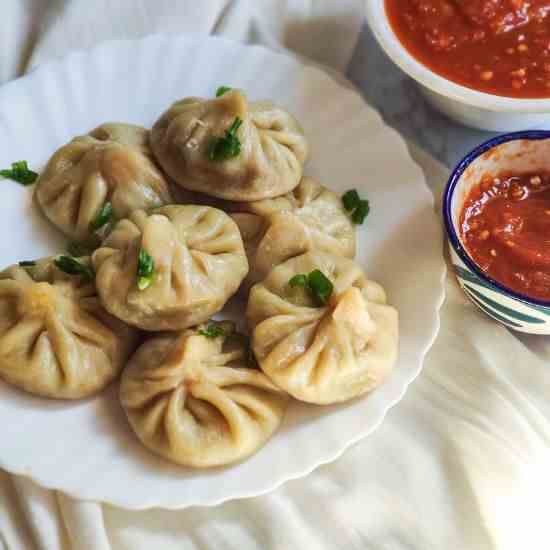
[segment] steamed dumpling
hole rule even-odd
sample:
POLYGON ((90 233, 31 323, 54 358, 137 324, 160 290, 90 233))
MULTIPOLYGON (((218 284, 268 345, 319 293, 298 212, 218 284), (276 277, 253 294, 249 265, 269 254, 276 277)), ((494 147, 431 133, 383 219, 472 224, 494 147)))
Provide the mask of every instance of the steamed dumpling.
POLYGON ((248 272, 248 263, 238 228, 228 215, 214 208, 193 205, 163 207, 152 212, 134 211, 128 219, 119 221, 112 232, 92 256, 96 275, 96 282, 102 302, 109 312, 128 323, 146 330, 180 330, 203 322, 223 307, 228 299, 233 295, 248 272), (138 261, 141 249, 153 260, 154 271, 148 287, 143 289, 138 288, 138 261))
MULTIPOLYGON (((54 258, 44 258, 27 267, 12 266, 0 273, 0 377, 9 383, 33 394, 60 399, 75 399, 87 397, 103 389, 119 374, 129 356, 136 347, 138 333, 107 313, 99 302, 94 283, 84 280, 82 276, 70 275, 59 270, 53 263, 54 258)), ((87 264, 89 259, 81 257, 80 262, 87 264)))
POLYGON ((199 333, 201 329, 191 329, 178 333, 166 333, 151 338, 138 349, 123 373, 120 390, 121 402, 133 429, 144 445, 154 452, 178 464, 196 467, 220 466, 244 459, 262 447, 278 428, 282 420, 287 402, 286 395, 280 390, 262 373, 248 364, 246 347, 242 339, 234 337, 232 323, 221 323, 225 334, 215 337, 207 337, 199 333))
POLYGON ((302 130, 296 120, 286 111, 268 102, 249 103, 243 93, 237 90, 230 90, 220 97, 210 100, 193 97, 184 99, 173 104, 154 125, 150 135, 151 146, 159 164, 178 184, 187 189, 230 200, 251 201, 278 196, 287 193, 297 186, 302 176, 303 166, 308 154, 308 145, 302 130), (237 118, 243 122, 235 134, 240 143, 240 153, 225 160, 211 160, 209 153, 214 139, 224 137, 237 118))
POLYGON ((238 211, 231 215, 241 231, 251 270, 245 282, 245 289, 262 280, 276 266, 290 258, 312 250, 318 250, 349 258, 355 257, 355 229, 348 215, 344 209, 340 197, 309 177, 304 177, 298 186, 291 192, 281 197, 248 203, 240 203, 232 209, 238 211))
POLYGON ((136 209, 150 209, 174 202, 168 182, 154 163, 147 142, 147 130, 136 126, 112 123, 102 125, 84 136, 77 137, 56 151, 37 181, 35 192, 35 199, 48 219, 73 240, 93 245, 98 244, 99 239, 95 232, 94 222, 107 203, 112 205, 111 220, 123 218, 136 209))
POLYGON ((327 404, 348 400, 372 390, 385 380, 396 361, 398 346, 398 314, 394 308, 386 304, 385 292, 381 286, 367 279, 359 266, 351 260, 319 252, 310 252, 287 261, 274 269, 265 280, 251 289, 247 310, 247 317, 252 336, 252 347, 261 369, 280 387, 296 398, 310 403, 327 404), (319 307, 305 288, 289 286, 290 279, 299 274, 307 274, 319 269, 335 286, 327 305, 319 307))

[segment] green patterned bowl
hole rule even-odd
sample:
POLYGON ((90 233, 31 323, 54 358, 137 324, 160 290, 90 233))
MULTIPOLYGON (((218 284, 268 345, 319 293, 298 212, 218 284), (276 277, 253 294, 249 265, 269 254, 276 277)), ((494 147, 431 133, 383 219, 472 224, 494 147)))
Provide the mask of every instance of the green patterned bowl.
POLYGON ((510 289, 486 275, 473 260, 463 246, 459 229, 459 219, 465 199, 472 188, 486 175, 494 177, 503 171, 513 171, 519 173, 537 170, 550 171, 550 131, 522 131, 503 135, 485 142, 468 154, 458 165, 449 178, 443 197, 443 217, 448 238, 452 263, 459 283, 470 300, 489 316, 514 330, 532 334, 550 334, 550 300, 544 301, 533 299, 510 289))

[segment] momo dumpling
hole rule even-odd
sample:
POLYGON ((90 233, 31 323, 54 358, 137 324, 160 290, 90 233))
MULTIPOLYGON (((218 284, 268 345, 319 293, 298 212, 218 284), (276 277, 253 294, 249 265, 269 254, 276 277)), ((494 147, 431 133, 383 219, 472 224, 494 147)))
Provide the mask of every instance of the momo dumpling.
POLYGON ((288 192, 298 185, 302 176, 304 163, 308 155, 308 146, 303 131, 295 119, 286 111, 268 102, 249 102, 243 93, 237 90, 231 90, 214 99, 187 98, 173 104, 154 125, 150 135, 150 143, 158 162, 176 183, 187 189, 230 200, 251 201, 278 196, 288 192))
POLYGON ((140 347, 131 359, 122 376, 120 390, 121 402, 134 431, 143 444, 158 455, 178 464, 195 467, 208 467, 225 465, 244 459, 262 447, 281 424, 288 397, 260 371, 249 365, 247 345, 233 331, 232 323, 224 322, 216 325, 216 332, 212 332, 212 325, 174 333, 165 333, 152 337, 140 347))
POLYGON ((98 290, 103 304, 109 312, 128 323, 146 330, 180 330, 201 323, 220 310, 235 292, 248 272, 248 263, 239 229, 227 214, 214 208, 194 205, 173 205, 159 208, 151 212, 135 211, 127 219, 119 221, 110 234, 92 256, 98 290))
POLYGON ((85 275, 69 274, 58 268, 53 257, 9 267, 0 273, 0 378, 21 389, 37 395, 61 399, 75 399, 87 397, 103 389, 118 375, 137 344, 138 332, 107 313, 100 303, 93 280, 88 258, 70 259, 66 261, 78 263, 85 275))
POLYGON ((251 332, 252 348, 262 370, 280 387, 299 400, 319 404, 327 404, 349 400, 374 389, 386 379, 396 361, 398 350, 398 315, 396 310, 387 304, 384 290, 380 285, 368 280, 359 266, 352 260, 320 252, 309 252, 285 262, 272 270, 266 279, 251 289, 247 309, 247 318, 251 332))
POLYGON ((77 137, 56 151, 37 180, 34 198, 48 219, 74 241, 87 243, 92 246, 99 244, 100 237, 96 234, 117 219, 124 218, 134 210, 155 208, 174 202, 168 182, 153 161, 147 142, 147 130, 134 126, 113 123, 100 126, 86 135, 77 137))
POLYGON ((281 197, 246 203, 239 203, 231 207, 234 212, 231 216, 238 225, 242 235, 250 266, 250 271, 244 285, 245 290, 260 281, 276 266, 288 259, 312 250, 318 250, 349 258, 355 257, 355 228, 344 208, 340 197, 311 178, 305 176, 294 190, 281 197))

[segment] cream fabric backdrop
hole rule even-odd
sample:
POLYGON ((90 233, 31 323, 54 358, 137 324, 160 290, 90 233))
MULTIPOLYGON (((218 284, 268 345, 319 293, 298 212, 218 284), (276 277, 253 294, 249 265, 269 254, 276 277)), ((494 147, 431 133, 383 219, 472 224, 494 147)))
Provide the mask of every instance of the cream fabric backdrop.
MULTIPOLYGON (((350 549, 373 550, 507 550, 547 548, 546 509, 550 487, 550 339, 517 337, 480 314, 464 297, 450 276, 439 336, 428 357, 423 373, 376 433, 353 448, 335 463, 321 468, 306 478, 291 482, 269 495, 213 507, 170 512, 158 510, 137 513, 78 501, 41 489, 27 480, 0 473, 0 550, 209 550, 213 549, 322 550, 350 549)), ((208 0, 2 0, 3 29, 0 35, 0 81, 6 81, 48 60, 107 39, 144 36, 153 32, 221 34, 240 40, 288 48, 336 70, 346 70, 362 21, 362 0, 244 0, 238 1, 208 0)), ((429 186, 439 195, 447 170, 412 146, 412 153, 425 171, 429 186)))

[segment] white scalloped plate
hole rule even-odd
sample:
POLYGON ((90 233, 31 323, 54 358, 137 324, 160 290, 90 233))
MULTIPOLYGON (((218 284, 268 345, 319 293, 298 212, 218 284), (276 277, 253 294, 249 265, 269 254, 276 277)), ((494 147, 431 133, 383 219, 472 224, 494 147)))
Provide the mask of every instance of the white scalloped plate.
MULTIPOLYGON (((280 432, 254 457, 232 468, 195 471, 176 467, 152 455, 139 444, 129 428, 117 399, 116 384, 100 397, 78 403, 62 403, 31 397, 0 382, 0 415, 2 426, 0 466, 9 472, 26 475, 43 486, 57 489, 77 498, 100 501, 132 509, 153 507, 178 508, 194 505, 213 505, 231 499, 253 496, 270 491, 288 480, 306 475, 320 465, 336 459, 350 445, 372 432, 421 370, 423 359, 437 333, 439 308, 443 299, 444 264, 441 253, 442 235, 421 170, 412 161, 404 143, 359 96, 316 68, 308 67, 293 58, 258 47, 245 46, 218 38, 152 36, 143 40, 110 42, 84 53, 77 53, 0 88, 0 168, 15 160, 27 159, 31 167, 41 167, 58 146, 105 121, 125 121, 150 126, 161 112, 176 99, 189 95, 212 96, 219 85, 243 87, 252 98, 270 98, 287 107, 302 122, 311 144, 311 159, 305 171, 339 192, 355 187, 371 200, 371 213, 359 236, 359 259, 371 277, 381 282, 400 313, 400 358, 389 381, 368 397, 339 406, 321 408, 293 403, 280 432)), ((30 190, 2 180, 0 208, 0 256, 2 265, 61 251, 64 240, 34 211, 30 190)))

